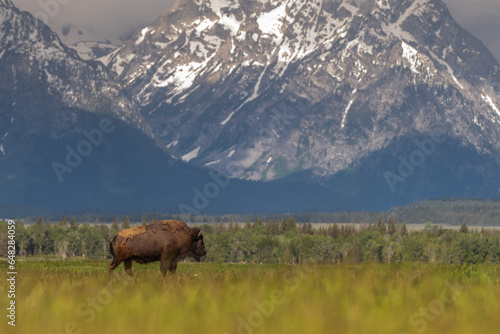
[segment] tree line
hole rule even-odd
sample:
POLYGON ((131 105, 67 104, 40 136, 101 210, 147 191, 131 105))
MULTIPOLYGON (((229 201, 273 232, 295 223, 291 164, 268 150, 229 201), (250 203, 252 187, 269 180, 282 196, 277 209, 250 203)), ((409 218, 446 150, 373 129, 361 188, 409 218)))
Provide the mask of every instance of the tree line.
MULTIPOLYGON (((464 220, 472 225, 486 226, 500 225, 500 200, 490 199, 440 199, 438 200, 427 200, 414 203, 406 206, 396 207, 384 212, 357 211, 353 212, 312 212, 288 214, 296 221, 318 223, 329 223, 333 222, 345 224, 353 223, 358 224, 373 222, 382 217, 387 221, 391 216, 397 221, 412 224, 422 224, 429 222, 437 225, 441 224, 448 225, 460 225, 464 220)), ((227 223, 231 220, 243 222, 249 220, 263 219, 264 221, 281 219, 282 214, 253 214, 239 215, 235 214, 217 215, 202 214, 198 215, 187 215, 153 212, 146 213, 135 213, 118 216, 120 222, 127 218, 131 221, 138 222, 145 220, 149 222, 153 219, 164 220, 171 219, 182 220, 198 224, 211 223, 222 221, 227 223)), ((111 222, 118 217, 113 214, 89 214, 75 216, 76 220, 88 222, 100 221, 111 222)), ((25 222, 34 223, 39 217, 26 217, 25 222)), ((59 221, 65 217, 54 216, 47 218, 52 221, 59 221)))
MULTIPOLYGON (((398 223, 391 217, 386 221, 380 218, 375 222, 367 224, 333 224, 317 227, 310 223, 296 223, 294 217, 287 217, 280 219, 271 219, 264 222, 260 217, 252 222, 248 220, 243 224, 219 222, 199 225, 203 230, 208 253, 203 261, 228 262, 274 263, 298 263, 306 261, 322 264, 361 263, 365 262, 388 263, 411 262, 460 264, 473 263, 500 263, 500 233, 495 231, 470 229, 465 222, 455 231, 427 223, 423 231, 409 231, 403 223, 398 223)), ((133 226, 127 217, 120 222, 116 218, 111 225, 97 222, 81 224, 74 218, 63 219, 56 223, 38 218, 34 225, 24 225, 20 220, 16 225, 16 251, 19 256, 55 256, 60 257, 109 258, 109 243, 112 237, 121 230, 133 226)), ((6 240, 2 240, 0 247, 0 256, 6 256, 6 240)), ((6 223, 1 223, 0 228, 2 239, 6 238, 6 223)), ((140 223, 144 225, 156 221, 154 217, 150 222, 144 220, 140 223)))

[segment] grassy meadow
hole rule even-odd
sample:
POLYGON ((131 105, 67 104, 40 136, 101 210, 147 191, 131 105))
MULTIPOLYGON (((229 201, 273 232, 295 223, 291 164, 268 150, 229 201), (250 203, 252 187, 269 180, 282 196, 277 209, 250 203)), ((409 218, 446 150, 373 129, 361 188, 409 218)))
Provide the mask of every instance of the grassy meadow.
MULTIPOLYGON (((180 263, 177 276, 162 277, 158 269, 158 263, 143 265, 134 264, 135 279, 124 275, 122 264, 116 269, 112 280, 107 273, 108 260, 26 260, 17 263, 16 301, 17 311, 16 328, 8 326, 4 316, 0 329, 2 333, 177 333, 385 333, 490 333, 492 329, 500 328, 500 265, 459 266, 422 264, 369 264, 336 266, 194 263, 180 263)), ((1 284, 0 291, 3 301, 7 300, 7 284, 1 284)), ((2 275, 8 272, 6 263, 2 262, 2 275)))

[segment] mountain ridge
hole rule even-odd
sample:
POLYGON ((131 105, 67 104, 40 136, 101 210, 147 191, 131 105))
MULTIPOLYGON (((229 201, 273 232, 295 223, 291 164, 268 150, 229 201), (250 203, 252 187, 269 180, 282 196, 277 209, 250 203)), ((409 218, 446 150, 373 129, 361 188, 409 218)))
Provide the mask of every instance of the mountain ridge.
POLYGON ((163 148, 158 147, 148 125, 138 113, 134 103, 123 95, 118 84, 112 80, 104 66, 97 61, 85 61, 61 42, 57 35, 47 26, 28 13, 2 4, 0 9, 0 71, 4 78, 0 85, 0 216, 19 216, 21 211, 47 213, 74 211, 94 212, 103 210, 121 212, 157 210, 188 213, 205 212, 254 211, 258 208, 270 211, 287 211, 290 205, 305 210, 312 208, 331 208, 329 191, 314 185, 296 185, 292 182, 282 185, 266 184, 235 180, 227 181, 227 177, 175 159, 163 148), (220 177, 225 181, 217 190, 219 196, 213 197, 213 187, 220 184, 220 177), (307 194, 321 196, 304 198, 302 193, 295 191, 299 187, 307 194))
MULTIPOLYGON (((150 129, 131 101, 124 96, 118 83, 114 82, 108 72, 100 62, 86 62, 79 57, 76 51, 67 47, 49 27, 27 12, 21 11, 7 0, 0 9, 0 49, 0 66, 5 79, 1 88, 5 122, 11 128, 15 123, 16 109, 31 104, 35 105, 51 104, 65 108, 86 110, 90 112, 104 111, 121 118, 136 126, 152 137, 150 129), (13 122, 9 121, 14 118, 13 122)), ((47 119, 43 115, 32 112, 25 112, 23 118, 33 117, 31 124, 23 124, 32 131, 43 128, 39 126, 52 126, 54 133, 62 129, 55 126, 58 122, 47 123, 47 119)), ((5 133, 6 129, 0 129, 0 132, 5 133)))
POLYGON ((499 64, 483 44, 458 26, 442 2, 437 0, 369 1, 358 7, 348 1, 263 1, 250 3, 235 1, 200 1, 182 0, 159 18, 154 24, 144 28, 106 59, 108 67, 138 104, 157 137, 186 160, 218 170, 226 170, 233 165, 240 167, 234 177, 253 180, 272 180, 296 171, 313 168, 318 175, 333 175, 370 152, 382 149, 391 139, 405 135, 405 128, 428 133, 428 129, 444 126, 449 133, 459 132, 459 136, 480 150, 491 144, 496 151, 500 144, 497 123, 500 119, 498 92, 487 80, 500 80, 499 64), (429 112, 413 106, 428 98, 433 98, 429 112), (422 88, 414 99, 411 91, 416 87, 422 88), (401 112, 408 115, 401 123, 401 112), (446 99, 454 101, 445 108, 446 99))
POLYGON ((198 1, 182 0, 151 25, 138 31, 128 42, 101 59, 86 61, 63 43, 46 25, 4 1, 0 2, 0 72, 4 77, 0 88, 0 203, 12 205, 16 212, 28 207, 51 212, 55 210, 190 211, 194 214, 236 212, 280 212, 384 209, 418 200, 441 197, 499 197, 500 179, 499 89, 492 81, 500 82, 498 63, 477 39, 459 28, 439 0, 357 2, 353 1, 198 1), (64 163, 71 151, 82 153, 80 162, 59 180, 53 168, 55 162, 64 163), (94 147, 88 136, 106 118, 117 128, 94 147), (208 196, 203 193, 214 184, 213 172, 233 177, 228 187, 208 196), (445 133, 447 141, 430 143, 436 133, 445 133))

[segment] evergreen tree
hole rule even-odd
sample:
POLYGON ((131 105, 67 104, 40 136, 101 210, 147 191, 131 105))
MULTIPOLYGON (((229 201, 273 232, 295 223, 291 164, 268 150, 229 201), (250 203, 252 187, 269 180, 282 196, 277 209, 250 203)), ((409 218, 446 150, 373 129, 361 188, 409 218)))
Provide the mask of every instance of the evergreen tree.
POLYGON ((26 251, 27 255, 34 255, 35 250, 35 246, 34 239, 31 237, 30 237, 27 242, 26 251))
POLYGON ((120 228, 119 227, 118 220, 116 217, 114 222, 113 222, 111 226, 111 230, 112 234, 115 234, 119 232, 120 228))
POLYGON ((79 225, 78 221, 77 223, 74 217, 71 217, 69 224, 70 225, 70 229, 74 231, 76 231, 78 229, 79 225))
POLYGON ((279 234, 280 232, 280 227, 278 222, 274 220, 270 220, 266 222, 266 231, 268 236, 275 236, 279 234))
POLYGON ((346 230, 345 229, 345 225, 341 225, 339 230, 339 234, 342 238, 346 238, 347 236, 346 230))
POLYGON ((109 234, 109 230, 108 226, 102 223, 99 226, 99 234, 100 234, 102 239, 107 242, 110 238, 109 234))
POLYGON ((308 222, 308 223, 305 228, 305 233, 311 235, 315 234, 314 233, 314 232, 311 222, 308 222))
POLYGON ((47 255, 54 254, 54 241, 52 238, 51 233, 49 229, 46 229, 44 232, 43 241, 41 247, 42 253, 43 255, 47 255))
POLYGON ((379 217, 379 219, 377 223, 377 226, 376 227, 379 232, 384 233, 386 232, 386 225, 384 221, 383 221, 381 217, 379 217))
POLYGON ((462 233, 468 233, 468 227, 465 221, 461 224, 461 226, 459 232, 462 233))
POLYGON ((403 223, 403 224, 400 229, 400 232, 401 236, 406 236, 408 234, 407 230, 406 223, 403 223))
POLYGON ((269 236, 273 236, 272 229, 272 222, 274 221, 270 220, 269 220, 265 223, 266 227, 266 234, 269 236))
POLYGON ((394 219, 390 215, 388 222, 388 233, 392 236, 396 231, 396 224, 394 219))
POLYGON ((145 226, 146 225, 147 225, 146 219, 144 217, 141 223, 141 225, 145 226))
POLYGON ((254 223, 253 226, 254 228, 258 227, 262 227, 264 225, 262 220, 261 218, 257 218, 254 223))
POLYGON ((444 233, 443 227, 442 229, 442 225, 439 225, 439 227, 437 231, 438 238, 439 237, 444 233))
POLYGON ((125 218, 122 223, 121 226, 122 231, 123 229, 127 229, 131 228, 131 225, 129 221, 128 217, 125 217, 125 218))
POLYGON ((285 216, 281 222, 280 226, 279 227, 279 232, 282 234, 288 231, 295 230, 297 230, 297 226, 293 217, 290 217, 288 220, 285 216))
POLYGON ((337 223, 335 223, 330 227, 329 228, 329 236, 330 236, 335 239, 337 239, 340 235, 340 231, 339 227, 337 223))
POLYGON ((287 219, 285 218, 283 218, 280 225, 279 226, 279 233, 281 234, 285 232, 287 228, 287 219))
POLYGON ((247 220, 244 226, 244 229, 248 230, 252 228, 252 226, 249 220, 247 220))
POLYGON ((216 228, 216 232, 217 232, 221 233, 226 231, 226 228, 224 223, 222 219, 221 220, 217 225, 216 228))

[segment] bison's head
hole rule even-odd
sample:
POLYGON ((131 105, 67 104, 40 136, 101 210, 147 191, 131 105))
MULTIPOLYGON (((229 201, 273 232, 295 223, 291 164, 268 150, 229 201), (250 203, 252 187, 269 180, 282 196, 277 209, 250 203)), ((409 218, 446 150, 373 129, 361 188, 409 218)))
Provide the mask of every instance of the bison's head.
POLYGON ((202 232, 199 228, 194 228, 192 229, 193 235, 193 240, 192 245, 191 254, 194 259, 199 262, 201 257, 206 255, 207 254, 204 243, 202 232))

